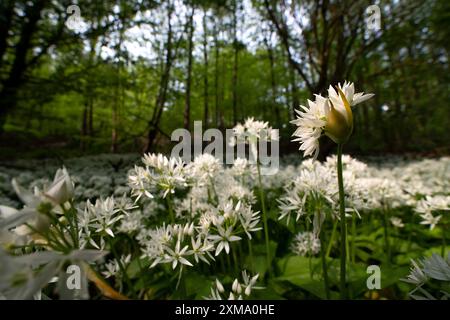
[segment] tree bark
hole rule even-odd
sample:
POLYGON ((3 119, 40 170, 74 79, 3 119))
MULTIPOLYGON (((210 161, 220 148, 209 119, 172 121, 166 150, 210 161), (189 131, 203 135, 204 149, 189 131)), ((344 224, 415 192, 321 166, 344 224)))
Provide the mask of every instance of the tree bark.
POLYGON ((162 114, 167 95, 168 86, 170 77, 170 73, 173 61, 173 37, 172 20, 173 6, 169 1, 167 13, 168 29, 165 60, 161 76, 159 89, 155 104, 155 106, 151 120, 149 122, 149 129, 147 137, 147 144, 145 148, 145 152, 151 152, 153 148, 159 129, 158 127, 162 114))
POLYGON ((189 26, 188 41, 188 64, 187 68, 186 89, 185 99, 184 122, 184 128, 188 130, 190 129, 190 124, 191 102, 191 92, 192 72, 193 50, 193 41, 194 23, 193 19, 195 11, 195 7, 192 7, 188 22, 189 26))
POLYGON ((237 93, 238 71, 238 63, 239 49, 239 45, 237 37, 237 0, 234 0, 233 17, 233 36, 234 58, 233 62, 232 85, 232 99, 233 121, 233 126, 237 124, 237 93))
POLYGON ((17 94, 23 77, 28 65, 27 62, 27 57, 32 47, 31 40, 37 26, 37 24, 41 17, 41 12, 47 2, 44 0, 38 0, 31 6, 27 6, 26 11, 25 9, 27 20, 23 25, 20 33, 20 37, 15 48, 15 57, 8 76, 2 85, 2 90, 0 93, 0 133, 2 132, 4 124, 6 120, 7 113, 17 105, 17 94))
POLYGON ((275 59, 273 49, 267 38, 268 37, 264 37, 264 42, 266 46, 267 54, 269 62, 270 72, 271 94, 272 111, 275 115, 275 119, 277 127, 279 127, 281 123, 281 120, 279 107, 276 100, 277 96, 277 89, 275 75, 275 59))
POLYGON ((8 34, 11 27, 13 18, 14 8, 15 1, 11 0, 3 0, 0 6, 0 18, 2 22, 0 25, 0 68, 2 67, 3 59, 5 53, 7 48, 7 44, 8 34))
POLYGON ((205 129, 207 129, 209 125, 209 103, 208 80, 208 53, 207 34, 208 36, 207 29, 207 17, 206 10, 204 10, 203 19, 203 30, 204 34, 203 41, 203 46, 204 68, 204 125, 205 129))
POLYGON ((215 57, 214 81, 215 97, 215 125, 218 126, 219 124, 220 107, 219 106, 219 94, 220 96, 219 87, 219 72, 220 74, 219 67, 219 49, 218 32, 219 34, 218 28, 218 24, 217 19, 213 30, 214 35, 215 57))

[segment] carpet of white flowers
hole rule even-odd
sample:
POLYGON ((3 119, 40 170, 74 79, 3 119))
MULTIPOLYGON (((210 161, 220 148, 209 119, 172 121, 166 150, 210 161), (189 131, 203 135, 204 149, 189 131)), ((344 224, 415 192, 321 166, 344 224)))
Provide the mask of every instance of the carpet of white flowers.
MULTIPOLYGON (((340 253, 336 157, 332 156, 323 162, 311 160, 299 161, 297 155, 284 158, 277 174, 259 177, 257 167, 240 158, 231 166, 224 166, 210 154, 199 155, 190 164, 158 154, 147 154, 141 159, 136 155, 110 155, 76 158, 60 163, 40 160, 7 162, 0 166, 0 296, 9 299, 87 298, 96 299, 331 299, 339 297, 339 261, 340 253), (81 285, 70 287, 70 266, 78 266, 82 274, 81 285), (262 209, 267 213, 267 221, 263 221, 262 209)), ((343 161, 347 223, 347 273, 348 299, 440 299, 449 297, 450 264, 447 245, 450 202, 450 157, 405 161, 398 158, 373 158, 363 162, 345 155, 343 161), (381 290, 369 288, 367 266, 379 266, 381 274, 381 290)))

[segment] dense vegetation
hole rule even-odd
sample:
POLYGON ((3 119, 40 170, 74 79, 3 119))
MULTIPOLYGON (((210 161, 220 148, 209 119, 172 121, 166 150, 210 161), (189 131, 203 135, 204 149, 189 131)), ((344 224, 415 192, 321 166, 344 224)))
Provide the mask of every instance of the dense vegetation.
MULTIPOLYGON (((205 127, 228 128, 249 116, 262 120, 270 120, 272 126, 281 130, 283 150, 295 150, 288 142, 292 129, 288 122, 294 118, 293 110, 317 93, 323 93, 330 84, 351 80, 366 92, 376 92, 376 97, 364 107, 355 111, 356 126, 350 149, 360 153, 398 152, 448 153, 449 123, 448 21, 449 3, 444 0, 416 1, 381 1, 381 30, 367 30, 365 11, 371 1, 311 1, 233 0, 209 1, 205 0, 177 1, 74 1, 80 8, 81 21, 70 29, 67 24, 73 13, 65 11, 73 1, 22 1, 6 0, 1 3, 0 66, 0 126, 2 130, 2 159, 14 156, 15 150, 30 151, 30 141, 47 155, 62 149, 71 153, 106 151, 148 151, 160 148, 166 150, 172 130, 179 127, 192 128, 193 120, 202 120, 205 127)), ((330 145, 324 145, 321 158, 328 154, 330 145)))
POLYGON ((0 4, 0 299, 431 299, 450 299, 449 212, 450 208, 449 35, 450 2, 443 0, 336 1, 332 0, 205 0, 127 1, 3 0, 0 4), (212 144, 245 151, 227 163, 221 153, 200 150, 192 158, 174 154, 172 134, 178 128, 197 137, 195 120, 212 133, 233 132, 231 137, 214 136, 212 144), (271 157, 282 162, 275 172, 265 170, 263 141, 271 143, 271 157), (381 25, 370 19, 379 8, 381 25))

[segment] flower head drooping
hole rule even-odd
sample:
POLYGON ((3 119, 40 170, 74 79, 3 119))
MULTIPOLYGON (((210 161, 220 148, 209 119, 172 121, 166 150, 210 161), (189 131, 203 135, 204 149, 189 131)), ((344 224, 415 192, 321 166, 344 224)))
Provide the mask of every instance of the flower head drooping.
POLYGON ((50 225, 50 221, 49 216, 55 216, 62 213, 62 207, 65 203, 73 198, 74 194, 74 185, 66 169, 62 168, 57 170, 53 182, 42 190, 40 190, 36 187, 33 192, 25 189, 14 179, 12 181, 12 186, 18 197, 24 204, 24 208, 20 211, 3 205, 0 211, 0 217, 4 212, 8 212, 8 219, 2 220, 2 225, 9 228, 16 227, 14 233, 21 235, 27 235, 32 234, 36 231, 45 231, 50 225))
POLYGON ((305 156, 314 155, 312 156, 317 157, 319 150, 319 139, 324 133, 337 143, 343 143, 348 139, 353 129, 353 116, 351 107, 372 97, 374 94, 354 93, 354 87, 353 83, 345 82, 343 86, 339 84, 336 89, 330 86, 328 91, 329 97, 327 98, 315 94, 315 101, 308 100, 308 107, 302 106, 300 111, 296 110, 298 117, 291 122, 298 127, 292 136, 296 137, 293 141, 300 141, 300 150, 304 151, 305 156))

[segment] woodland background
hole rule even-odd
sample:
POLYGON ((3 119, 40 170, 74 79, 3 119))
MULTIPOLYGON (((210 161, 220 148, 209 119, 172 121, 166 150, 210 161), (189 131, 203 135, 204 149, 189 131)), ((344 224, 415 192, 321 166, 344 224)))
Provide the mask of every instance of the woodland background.
MULTIPOLYGON (((398 154, 440 155, 449 153, 450 129, 449 89, 450 1, 444 0, 329 1, 247 0, 87 1, 41 0, 25 1, 1 0, 0 5, 0 159, 54 157, 111 152, 167 151, 171 147, 170 134, 176 128, 192 129, 194 120, 203 120, 203 128, 228 128, 250 116, 263 120, 280 129, 282 153, 295 152, 299 145, 290 142, 294 110, 318 93, 323 93, 329 85, 347 80, 355 82, 357 91, 374 92, 375 97, 355 110, 355 130, 346 152, 365 155, 398 154), (381 8, 381 31, 367 30, 365 9, 374 3, 381 8), (73 3, 80 8, 81 20, 74 31, 66 26, 71 16, 66 9, 73 3)), ((332 145, 324 141, 321 152, 322 158, 331 152, 332 145)))

